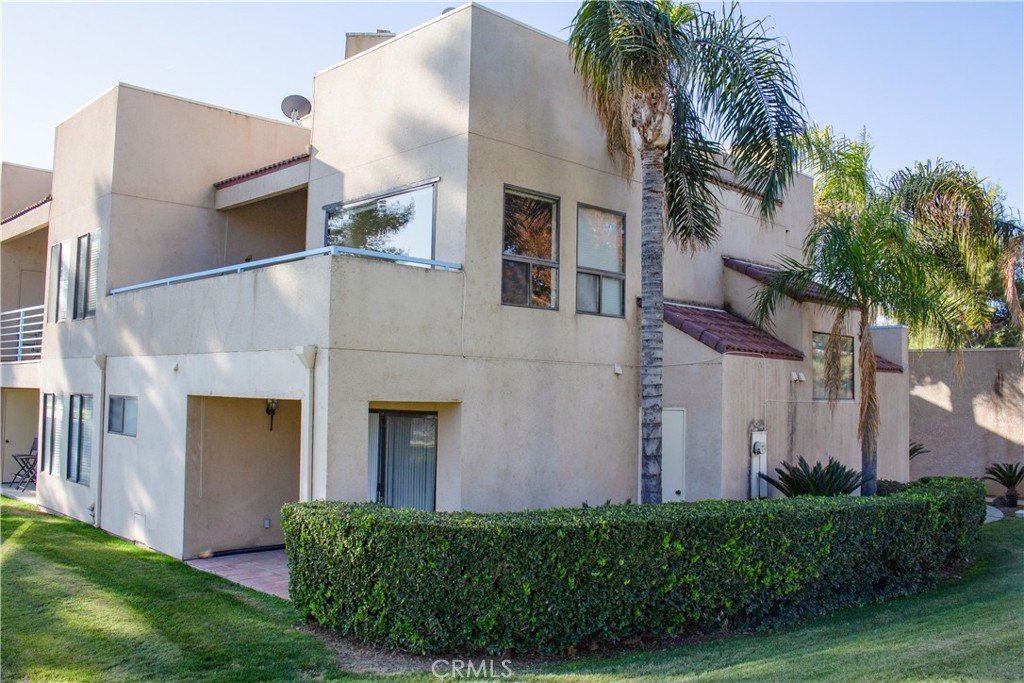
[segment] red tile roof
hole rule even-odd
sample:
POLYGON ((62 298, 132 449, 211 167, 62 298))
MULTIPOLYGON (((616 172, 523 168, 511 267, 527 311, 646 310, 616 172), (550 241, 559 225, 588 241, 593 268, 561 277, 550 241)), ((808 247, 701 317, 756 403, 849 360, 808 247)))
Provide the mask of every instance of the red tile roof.
POLYGON ((17 211, 9 216, 3 218, 0 223, 6 223, 15 219, 51 201, 52 201, 52 195, 47 195, 46 197, 24 208, 17 211))
MULTIPOLYGON (((769 275, 779 271, 775 268, 732 257, 723 257, 725 266, 763 283, 769 275)), ((798 295, 794 292, 789 297, 801 302, 807 301, 821 303, 826 301, 824 288, 813 283, 803 292, 798 295)))
POLYGON ((672 303, 666 303, 664 307, 664 318, 665 322, 688 334, 704 344, 722 354, 728 353, 798 361, 803 360, 804 354, 795 348, 791 347, 750 323, 723 310, 706 308, 672 303))
POLYGON ((884 358, 876 353, 875 357, 876 365, 876 371, 879 372, 898 373, 902 373, 903 369, 901 365, 884 358))
POLYGON ((253 178, 268 174, 275 171, 300 163, 309 159, 310 154, 304 153, 271 164, 266 166, 249 171, 214 183, 215 189, 220 189, 234 185, 253 178))

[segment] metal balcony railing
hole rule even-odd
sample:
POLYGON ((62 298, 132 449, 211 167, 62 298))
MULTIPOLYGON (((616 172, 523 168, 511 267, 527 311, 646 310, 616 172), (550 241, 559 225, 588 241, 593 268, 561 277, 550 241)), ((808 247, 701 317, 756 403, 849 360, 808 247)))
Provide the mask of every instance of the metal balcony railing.
POLYGON ((38 361, 41 355, 44 320, 44 307, 41 305, 0 312, 0 362, 7 363, 13 362, 38 361))
POLYGON ((462 264, 395 254, 392 254, 339 246, 329 246, 321 248, 259 260, 203 271, 146 282, 110 290, 111 295, 155 287, 170 285, 233 273, 239 273, 282 263, 292 262, 319 255, 348 255, 365 257, 424 267, 458 271, 462 269, 462 264))

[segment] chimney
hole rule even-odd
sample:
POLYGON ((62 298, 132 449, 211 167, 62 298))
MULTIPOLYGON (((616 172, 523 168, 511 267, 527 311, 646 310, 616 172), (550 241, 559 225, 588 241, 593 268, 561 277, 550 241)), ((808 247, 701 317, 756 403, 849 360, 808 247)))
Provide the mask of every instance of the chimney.
POLYGON ((348 59, 360 53, 392 38, 395 37, 395 33, 391 31, 383 29, 378 29, 376 33, 346 33, 345 54, 345 59, 348 59))

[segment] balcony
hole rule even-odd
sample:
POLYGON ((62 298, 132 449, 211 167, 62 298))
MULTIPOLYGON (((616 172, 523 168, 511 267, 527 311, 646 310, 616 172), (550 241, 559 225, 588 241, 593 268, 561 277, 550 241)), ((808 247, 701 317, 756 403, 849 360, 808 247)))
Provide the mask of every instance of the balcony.
POLYGON ((193 273, 155 280, 110 290, 111 295, 199 280, 234 273, 240 273, 279 264, 293 262, 320 255, 338 256, 343 255, 357 256, 423 267, 452 271, 462 270, 461 264, 441 261, 340 246, 328 246, 322 248, 264 259, 193 273))
POLYGON ((39 361, 41 356, 44 319, 44 307, 40 305, 0 312, 0 363, 10 363, 39 361))

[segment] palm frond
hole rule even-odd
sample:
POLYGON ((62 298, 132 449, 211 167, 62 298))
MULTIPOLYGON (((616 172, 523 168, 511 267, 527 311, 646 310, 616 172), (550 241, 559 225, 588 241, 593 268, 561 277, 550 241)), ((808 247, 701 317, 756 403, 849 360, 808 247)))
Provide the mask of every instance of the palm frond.
POLYGON ((788 50, 783 42, 770 34, 764 21, 746 21, 737 4, 732 4, 721 17, 699 10, 693 20, 683 25, 684 49, 678 64, 679 82, 690 89, 691 99, 700 109, 701 117, 714 123, 714 133, 728 149, 730 170, 760 199, 748 198, 748 209, 757 203, 760 215, 767 220, 771 218, 795 172, 798 150, 797 138, 805 126, 798 84, 786 54, 788 50))
POLYGON ((677 23, 692 16, 688 10, 673 8, 672 3, 639 2, 634 0, 586 0, 581 6, 574 19, 569 40, 569 49, 577 72, 582 78, 592 98, 597 116, 604 126, 609 155, 620 165, 627 177, 631 177, 635 162, 634 156, 632 106, 636 96, 660 95, 667 98, 667 84, 671 65, 678 59, 679 33, 677 23))
POLYGON ((877 180, 870 164, 872 147, 865 131, 860 140, 853 140, 844 136, 834 134, 831 128, 811 127, 797 139, 800 155, 800 169, 814 177, 815 215, 819 216, 842 210, 855 210, 863 208, 876 193, 875 188, 877 180))
POLYGON ((817 273, 813 266, 807 265, 788 257, 780 257, 777 270, 767 276, 758 289, 754 297, 754 320, 757 325, 766 329, 772 329, 774 315, 786 298, 799 298, 812 287, 817 285, 815 278, 817 273))
POLYGON ((665 163, 667 219, 667 232, 679 245, 692 251, 711 245, 719 237, 719 205, 713 186, 722 170, 720 147, 706 136, 705 127, 686 90, 676 87, 673 99, 673 133, 665 163))

